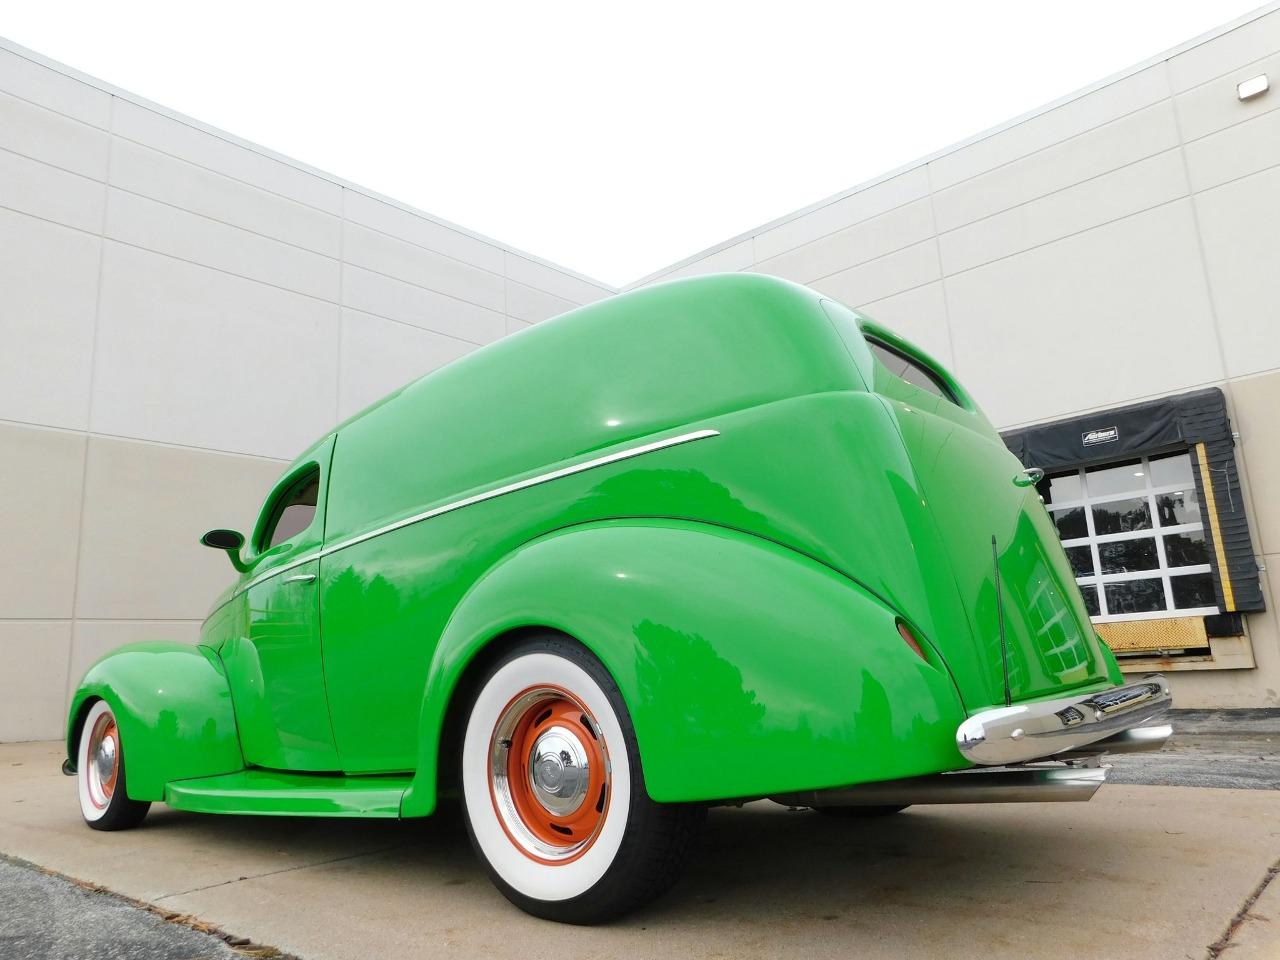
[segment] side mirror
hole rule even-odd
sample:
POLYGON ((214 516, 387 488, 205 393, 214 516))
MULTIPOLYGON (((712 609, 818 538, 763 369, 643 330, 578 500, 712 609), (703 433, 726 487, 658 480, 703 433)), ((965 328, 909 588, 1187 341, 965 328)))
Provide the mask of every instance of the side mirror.
POLYGON ((215 529, 207 532, 199 539, 202 545, 226 552, 230 561, 235 569, 240 572, 244 572, 247 568, 240 559, 239 552, 245 542, 242 534, 236 531, 227 529, 215 529))

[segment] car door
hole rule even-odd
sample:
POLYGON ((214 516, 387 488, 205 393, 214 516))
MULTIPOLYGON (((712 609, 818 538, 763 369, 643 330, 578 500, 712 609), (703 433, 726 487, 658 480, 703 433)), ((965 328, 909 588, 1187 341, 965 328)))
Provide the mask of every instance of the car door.
POLYGON ((274 488, 265 503, 251 542, 241 593, 241 627, 220 650, 227 669, 244 756, 248 764, 275 769, 326 771, 339 769, 323 676, 318 605, 319 550, 323 542, 325 497, 332 437, 300 461, 274 488))

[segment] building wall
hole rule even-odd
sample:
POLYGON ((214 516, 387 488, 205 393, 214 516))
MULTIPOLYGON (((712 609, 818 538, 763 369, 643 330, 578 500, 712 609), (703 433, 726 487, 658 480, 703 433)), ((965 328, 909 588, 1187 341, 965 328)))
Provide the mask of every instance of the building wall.
POLYGON ((608 287, 412 210, 68 71, 12 46, 0 45, 0 542, 6 545, 0 574, 0 741, 60 737, 68 692, 96 656, 126 641, 165 638, 192 640, 212 598, 231 578, 227 559, 196 544, 212 526, 251 527, 262 499, 287 462, 329 427, 387 392, 479 346, 613 291, 608 287))
POLYGON ((951 366, 1001 430, 1214 384, 1223 387, 1239 437, 1238 453, 1269 612, 1247 618, 1257 669, 1206 670, 1176 674, 1175 693, 1185 706, 1280 705, 1280 635, 1275 610, 1280 593, 1280 209, 1280 88, 1244 103, 1236 97, 1236 83, 1265 72, 1280 87, 1280 13, 1274 5, 1210 36, 966 143, 741 236, 635 284, 722 270, 755 270, 811 285, 893 327, 951 366))

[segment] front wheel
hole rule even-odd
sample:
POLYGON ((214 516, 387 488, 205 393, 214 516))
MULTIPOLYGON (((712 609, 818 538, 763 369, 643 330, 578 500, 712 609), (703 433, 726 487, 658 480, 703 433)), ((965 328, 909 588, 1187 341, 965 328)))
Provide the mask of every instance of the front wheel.
POLYGON ((675 881, 706 812, 700 806, 654 803, 646 793, 634 731, 616 684, 594 656, 566 637, 547 635, 525 641, 505 655, 488 673, 471 707, 463 740, 461 782, 469 837, 496 885, 510 901, 535 916, 568 923, 594 923, 618 916, 658 896, 675 881))
POLYGON ((123 748, 120 732, 114 713, 105 701, 99 700, 92 705, 81 729, 77 752, 76 774, 80 807, 85 821, 93 829, 108 831, 130 828, 140 823, 148 812, 150 803, 132 800, 127 796, 123 748))

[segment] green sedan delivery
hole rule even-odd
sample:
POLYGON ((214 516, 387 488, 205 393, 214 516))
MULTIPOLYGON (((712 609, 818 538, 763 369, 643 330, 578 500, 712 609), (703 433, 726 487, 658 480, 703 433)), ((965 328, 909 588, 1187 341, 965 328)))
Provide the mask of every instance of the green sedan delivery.
POLYGON ((1159 748, 1170 728, 1147 725, 1170 707, 1168 684, 1157 674, 1125 686, 1113 655, 1096 634, 1036 487, 1041 474, 1015 460, 964 388, 933 359, 881 326, 807 288, 759 275, 726 275, 674 281, 587 306, 479 350, 402 388, 327 434, 292 464, 267 497, 251 533, 211 530, 203 543, 227 552, 238 578, 214 603, 198 644, 140 643, 115 650, 90 668, 70 703, 65 771, 76 776, 81 810, 89 826, 107 831, 139 824, 152 802, 203 813, 402 818, 430 816, 443 798, 459 798, 475 849, 501 892, 528 913, 565 922, 600 922, 644 903, 672 884, 709 806, 763 798, 843 816, 887 815, 915 803, 1088 799, 1106 775, 1103 752, 1159 748))

